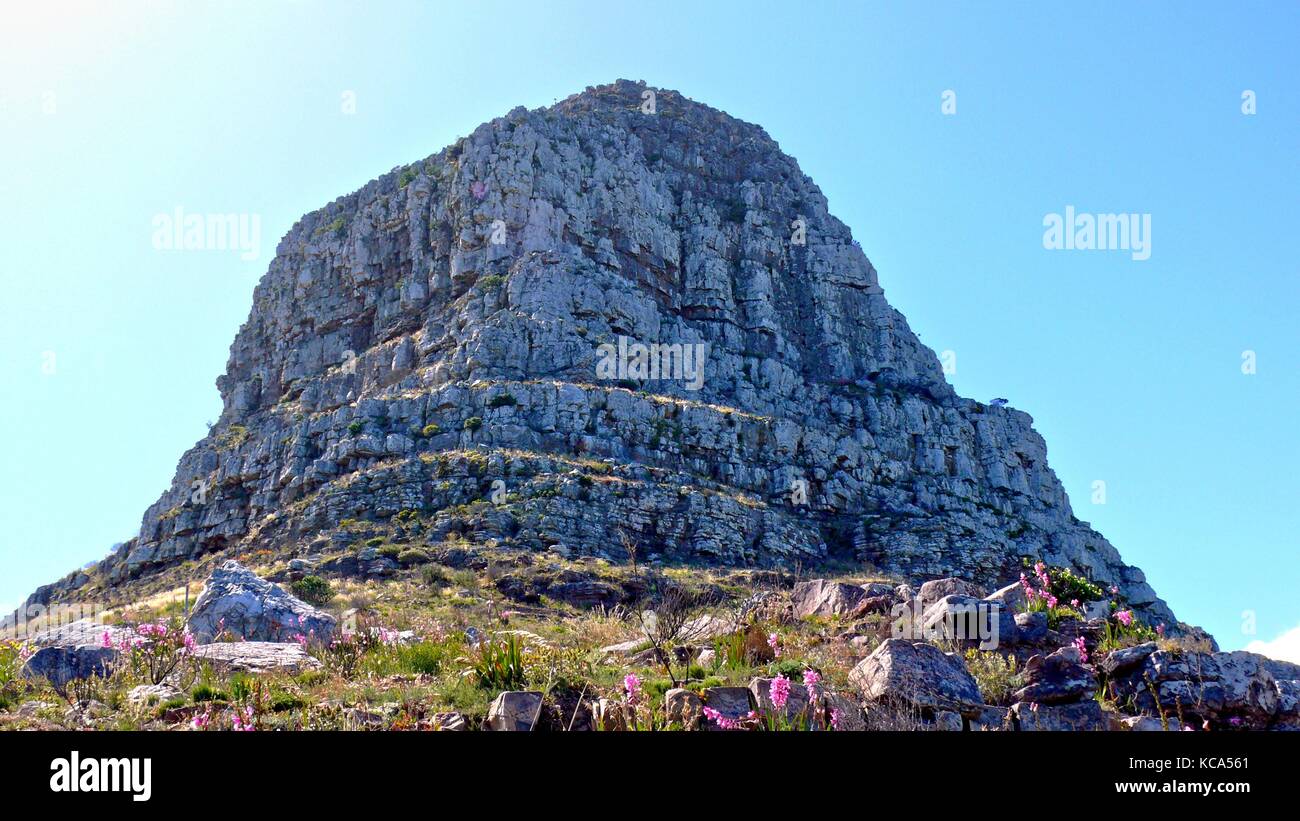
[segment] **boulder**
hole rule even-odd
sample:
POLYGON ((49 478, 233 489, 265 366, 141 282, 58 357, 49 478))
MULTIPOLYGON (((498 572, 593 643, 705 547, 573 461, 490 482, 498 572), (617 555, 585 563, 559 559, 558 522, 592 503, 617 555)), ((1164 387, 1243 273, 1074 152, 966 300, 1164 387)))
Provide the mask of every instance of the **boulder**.
POLYGON ((1048 637, 1048 621, 1047 614, 1041 611, 1016 613, 1014 618, 1018 643, 1027 644, 1033 644, 1041 642, 1048 637))
POLYGON ((861 586, 867 598, 886 597, 892 601, 896 598, 896 587, 885 583, 877 582, 872 582, 861 586))
POLYGON ((954 595, 968 596, 979 599, 985 596, 985 590, 977 585, 961 578, 949 577, 926 582, 922 584, 917 595, 921 602, 921 606, 924 610, 934 603, 947 596, 954 595))
POLYGON ((317 639, 326 640, 333 634, 336 623, 334 617, 309 605, 272 583, 262 579, 233 560, 226 562, 213 572, 194 606, 188 622, 190 630, 198 642, 212 642, 223 629, 232 635, 252 641, 285 642, 294 640, 295 635, 314 635, 317 639))
POLYGON ((982 650, 993 650, 1004 644, 1014 644, 1017 637, 1016 625, 1012 613, 1000 604, 964 595, 954 594, 943 597, 929 606, 922 617, 923 633, 914 637, 929 640, 945 639, 960 642, 968 647, 978 645, 982 650))
POLYGON ((539 715, 542 702, 542 693, 529 691, 507 691, 500 694, 490 705, 486 722, 486 729, 494 731, 515 731, 524 732, 531 731, 539 715))
POLYGON ((1026 685, 1014 693, 1015 700, 1043 704, 1060 704, 1073 702, 1090 697, 1095 693, 1097 686, 1096 677, 1092 670, 1080 663, 1078 650, 1072 646, 1059 649, 1047 656, 1033 655, 1026 664, 1023 673, 1026 685))
MULTIPOLYGON (((792 722, 802 719, 806 721, 809 716, 809 701, 806 688, 800 680, 792 679, 789 685, 789 692, 784 711, 786 720, 792 722)), ((759 712, 769 715, 775 714, 776 710, 769 694, 773 678, 763 677, 753 677, 749 684, 749 690, 759 712)))
POLYGON ((674 688, 667 691, 664 696, 664 704, 667 721, 671 724, 676 724, 687 730, 696 730, 702 717, 703 702, 694 692, 681 688, 674 688))
POLYGON ((32 678, 44 677, 60 690, 70 681, 108 674, 119 653, 115 646, 104 647, 106 634, 112 646, 124 640, 130 640, 135 634, 129 629, 107 626, 90 619, 85 619, 38 633, 28 641, 36 649, 22 668, 23 675, 32 678))
POLYGON ((1095 700, 1090 699, 1073 704, 1051 705, 1026 702, 1019 702, 1013 705, 1011 710, 1021 731, 1099 731, 1108 728, 1100 706, 1095 700))
POLYGON ((214 670, 225 672, 244 672, 258 674, 279 672, 294 675, 309 670, 319 669, 322 665, 296 642, 283 643, 275 642, 249 641, 245 642, 226 642, 197 645, 194 650, 195 658, 212 666, 214 670))
POLYGON ((1276 681, 1269 671, 1266 657, 1244 651, 1209 653, 1156 650, 1148 655, 1144 662, 1116 682, 1117 694, 1132 696, 1137 707, 1148 713, 1163 711, 1181 714, 1189 723, 1198 724, 1208 720, 1213 725, 1257 729, 1264 729, 1274 724, 1281 705, 1281 694, 1276 681))
MULTIPOLYGON (((743 719, 755 710, 756 705, 753 699, 753 695, 747 687, 723 686, 707 688, 704 692, 703 701, 704 705, 719 712, 724 718, 734 720, 743 719)), ((715 725, 706 721, 703 728, 713 730, 719 729, 715 725)))
POLYGON ((792 593, 792 603, 795 617, 802 618, 813 616, 827 617, 848 615, 853 612, 859 603, 868 596, 863 587, 820 579, 798 583, 792 593))
POLYGON ((1013 613, 1023 611, 1027 605, 1027 599, 1023 587, 1018 581, 1006 586, 987 596, 986 600, 1000 603, 1013 613))
POLYGON ((1009 708, 985 705, 980 708, 979 714, 970 719, 970 731, 977 732, 1005 731, 1014 729, 1009 708))
POLYGON ((949 710, 968 715, 977 715, 982 704, 978 686, 960 658, 944 653, 932 644, 889 638, 850 672, 849 680, 868 701, 885 701, 906 703, 924 710, 949 710))
POLYGON ((1112 677, 1123 675, 1140 665, 1153 653, 1159 648, 1155 641, 1113 651, 1100 661, 1099 666, 1103 672, 1112 677))
POLYGON ((429 729, 440 731, 465 731, 469 728, 467 722, 462 713, 451 711, 453 712, 439 712, 434 714, 429 721, 429 729))

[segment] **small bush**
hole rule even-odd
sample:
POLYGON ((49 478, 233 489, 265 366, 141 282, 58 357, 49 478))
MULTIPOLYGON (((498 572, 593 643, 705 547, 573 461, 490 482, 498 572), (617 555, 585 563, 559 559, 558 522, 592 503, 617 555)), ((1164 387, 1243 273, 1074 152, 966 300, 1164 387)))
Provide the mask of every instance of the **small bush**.
POLYGON ((423 437, 427 438, 435 436, 441 433, 441 427, 435 423, 431 423, 426 425, 421 429, 420 433, 423 437))
POLYGON ((496 408, 507 406, 517 406, 519 403, 510 393, 503 393, 494 397, 489 403, 489 407, 496 408))
POLYGON ((445 586, 451 582, 452 578, 446 568, 440 565, 432 564, 422 568, 421 573, 421 579, 426 586, 439 587, 445 586))
POLYGON ((348 431, 352 436, 356 436, 360 434, 364 427, 364 423, 359 420, 351 422, 348 426, 348 431))
POLYGON ((513 690, 522 688, 527 680, 523 662, 523 646, 516 636, 510 635, 501 640, 482 640, 475 653, 469 660, 470 666, 466 673, 476 681, 479 687, 494 690, 513 690))
POLYGON ((478 280, 478 284, 484 291, 491 291, 500 288, 505 281, 505 277, 494 274, 483 276, 478 280))
POLYGON ((292 588, 294 594, 305 602, 317 606, 322 606, 328 603, 335 595, 331 585, 328 581, 317 576, 309 575, 293 583, 292 588))
POLYGON ((208 684, 198 684, 191 692, 191 697, 195 703, 212 702, 229 702, 229 696, 224 692, 208 684))
POLYGON ((404 566, 409 566, 423 563, 429 561, 429 555, 421 550, 412 548, 403 550, 397 555, 396 559, 398 563, 404 566))
POLYGON ((1012 656, 1003 657, 1000 653, 970 649, 965 654, 968 670, 975 679, 986 704, 1003 705, 1009 703, 1011 694, 1024 685, 1022 673, 1018 671, 1016 659, 1012 656))
POLYGON ((272 693, 270 705, 272 711, 277 712, 284 712, 305 707, 305 701, 301 698, 291 693, 281 691, 272 693))
POLYGON ((482 418, 475 416, 474 417, 470 417, 464 421, 463 429, 470 431, 476 431, 480 429, 482 425, 482 418))

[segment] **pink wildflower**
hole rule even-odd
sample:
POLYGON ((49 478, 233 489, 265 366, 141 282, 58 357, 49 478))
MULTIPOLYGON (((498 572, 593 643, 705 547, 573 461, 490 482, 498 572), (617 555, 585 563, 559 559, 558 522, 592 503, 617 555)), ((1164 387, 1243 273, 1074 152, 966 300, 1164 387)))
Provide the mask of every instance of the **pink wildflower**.
MULTIPOLYGON (((727 730, 739 729, 742 725, 742 719, 731 719, 726 717, 718 710, 708 707, 704 707, 702 712, 705 718, 717 724, 720 729, 727 730)), ((755 714, 751 711, 746 718, 753 719, 755 714)))
POLYGON ((769 646, 773 651, 776 658, 781 657, 781 650, 779 644, 779 638, 778 634, 774 632, 769 635, 767 642, 769 646))
POLYGON ((635 705, 640 702, 642 694, 640 679, 634 674, 627 674, 624 679, 624 687, 626 694, 626 699, 629 704, 635 705))
POLYGON ((240 710, 238 709, 233 712, 232 719, 232 726, 235 731, 239 731, 246 732, 255 730, 253 708, 250 706, 240 710))
POLYGON ((110 649, 114 646, 110 632, 111 631, 105 630, 102 636, 102 647, 106 649, 110 649))
POLYGON ((770 696, 773 706, 778 710, 783 710, 788 702, 790 690, 790 681, 779 673, 770 683, 770 696))
POLYGON ((1084 637, 1080 636, 1074 639, 1073 644, 1075 648, 1079 651, 1080 661, 1084 663, 1088 662, 1088 654, 1086 648, 1084 637))
POLYGON ((1080 601, 1076 598, 1072 599, 1070 603, 1071 607, 1078 608, 1080 605, 1080 601))
POLYGON ((816 701, 818 698, 818 686, 822 677, 817 671, 810 669, 803 670, 803 682, 810 701, 816 701))
POLYGON ((830 716, 830 723, 833 730, 837 731, 840 729, 841 715, 840 710, 832 708, 830 716))
POLYGON ((1125 627, 1131 626, 1133 619, 1133 615, 1131 611, 1127 610, 1119 611, 1115 614, 1116 619, 1125 627))

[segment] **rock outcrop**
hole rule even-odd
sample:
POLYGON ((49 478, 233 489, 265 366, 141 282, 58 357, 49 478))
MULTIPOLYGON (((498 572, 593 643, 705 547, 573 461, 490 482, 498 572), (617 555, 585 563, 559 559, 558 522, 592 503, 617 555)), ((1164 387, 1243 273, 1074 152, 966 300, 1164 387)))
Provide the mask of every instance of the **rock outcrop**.
POLYGON ((170 488, 144 514, 140 533, 94 569, 37 592, 33 600, 67 597, 96 573, 110 584, 224 548, 304 544, 346 519, 385 520, 407 510, 430 515, 429 539, 455 532, 482 541, 620 557, 631 543, 645 560, 813 566, 832 558, 854 560, 915 580, 955 575, 989 590, 1015 578, 1025 557, 1071 568, 1121 592, 1152 621, 1174 621, 1139 569, 1125 564, 1107 540, 1076 518, 1028 413, 956 396, 938 361, 886 299, 873 266, 815 185, 762 129, 669 91, 620 80, 539 110, 515 109, 433 156, 390 172, 300 220, 280 243, 218 382, 224 410, 209 435, 182 456, 170 488))
POLYGON ((334 617, 303 602, 276 585, 261 578, 234 561, 227 561, 211 574, 189 617, 188 626, 198 643, 211 642, 225 633, 231 638, 262 642, 290 642, 300 635, 319 641, 328 641, 337 625, 334 617))

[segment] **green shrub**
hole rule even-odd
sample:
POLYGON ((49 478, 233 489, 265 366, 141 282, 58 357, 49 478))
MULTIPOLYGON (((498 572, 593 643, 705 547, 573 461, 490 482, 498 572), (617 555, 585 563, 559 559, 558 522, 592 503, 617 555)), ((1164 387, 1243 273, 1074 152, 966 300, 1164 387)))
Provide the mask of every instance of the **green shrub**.
POLYGON ((418 177, 418 170, 413 166, 409 166, 403 169, 399 176, 398 181, 399 188, 403 189, 418 177))
POLYGON ((322 606, 328 603, 335 595, 330 583, 326 580, 314 575, 309 575, 293 583, 292 588, 294 595, 306 602, 315 606, 322 606))
POLYGON ((1083 577, 1075 574, 1067 568, 1053 567, 1049 571, 1052 593, 1061 601, 1066 603, 1077 599, 1080 603, 1105 599, 1106 594, 1102 587, 1083 577))
POLYGON ((477 284, 485 291, 491 291, 499 288, 505 283, 505 277, 494 274, 484 276, 479 279, 477 284))
POLYGON ((366 540, 365 545, 372 547, 379 547, 385 543, 385 538, 377 536, 378 537, 373 537, 366 540))
POLYGON ((465 430, 472 431, 476 431, 480 429, 482 425, 482 418, 474 416, 465 420, 463 426, 465 430))
POLYGON ((1018 670, 1015 656, 1003 656, 999 653, 970 649, 965 654, 968 670, 975 679, 986 704, 1003 705, 1009 703, 1011 694, 1024 685, 1023 674, 1018 670))
POLYGON ((449 646, 445 643, 425 642, 420 642, 415 644, 401 645, 395 648, 398 667, 404 672, 412 674, 437 675, 450 654, 449 646))
POLYGON ((256 681, 253 677, 245 673, 237 673, 231 676, 229 683, 229 691, 232 701, 240 703, 245 702, 252 695, 256 681))
POLYGON ((296 695, 282 691, 272 693, 270 705, 272 712, 284 712, 304 707, 306 703, 303 699, 296 695))
POLYGON ((523 646, 516 636, 510 635, 501 640, 482 640, 474 654, 469 660, 470 666, 466 673, 476 681, 479 687, 494 690, 513 690, 522 688, 527 680, 523 660, 523 646))
POLYGON ((441 587, 450 583, 452 579, 450 574, 445 567, 437 564, 431 564, 422 568, 421 573, 422 582, 426 585, 436 587, 441 587))
POLYGON ((359 420, 355 420, 348 425, 348 431, 353 436, 359 435, 362 431, 364 427, 364 423, 359 420))
POLYGON ((402 548, 397 545, 388 544, 382 547, 378 551, 381 556, 396 560, 402 551, 402 548))
POLYGON ((410 566, 423 563, 429 561, 429 557, 426 552, 418 549, 410 548, 401 551, 396 558, 397 562, 404 566, 410 566))
POLYGON ((502 393, 494 397, 489 403, 489 407, 496 408, 507 406, 517 406, 518 402, 510 393, 502 393))
POLYGON ((431 423, 426 425, 421 429, 420 433, 423 437, 427 438, 441 434, 441 429, 439 425, 435 423, 431 423))
POLYGON ((229 697, 225 692, 205 683, 201 683, 194 687, 190 694, 195 703, 212 702, 229 702, 229 697))

